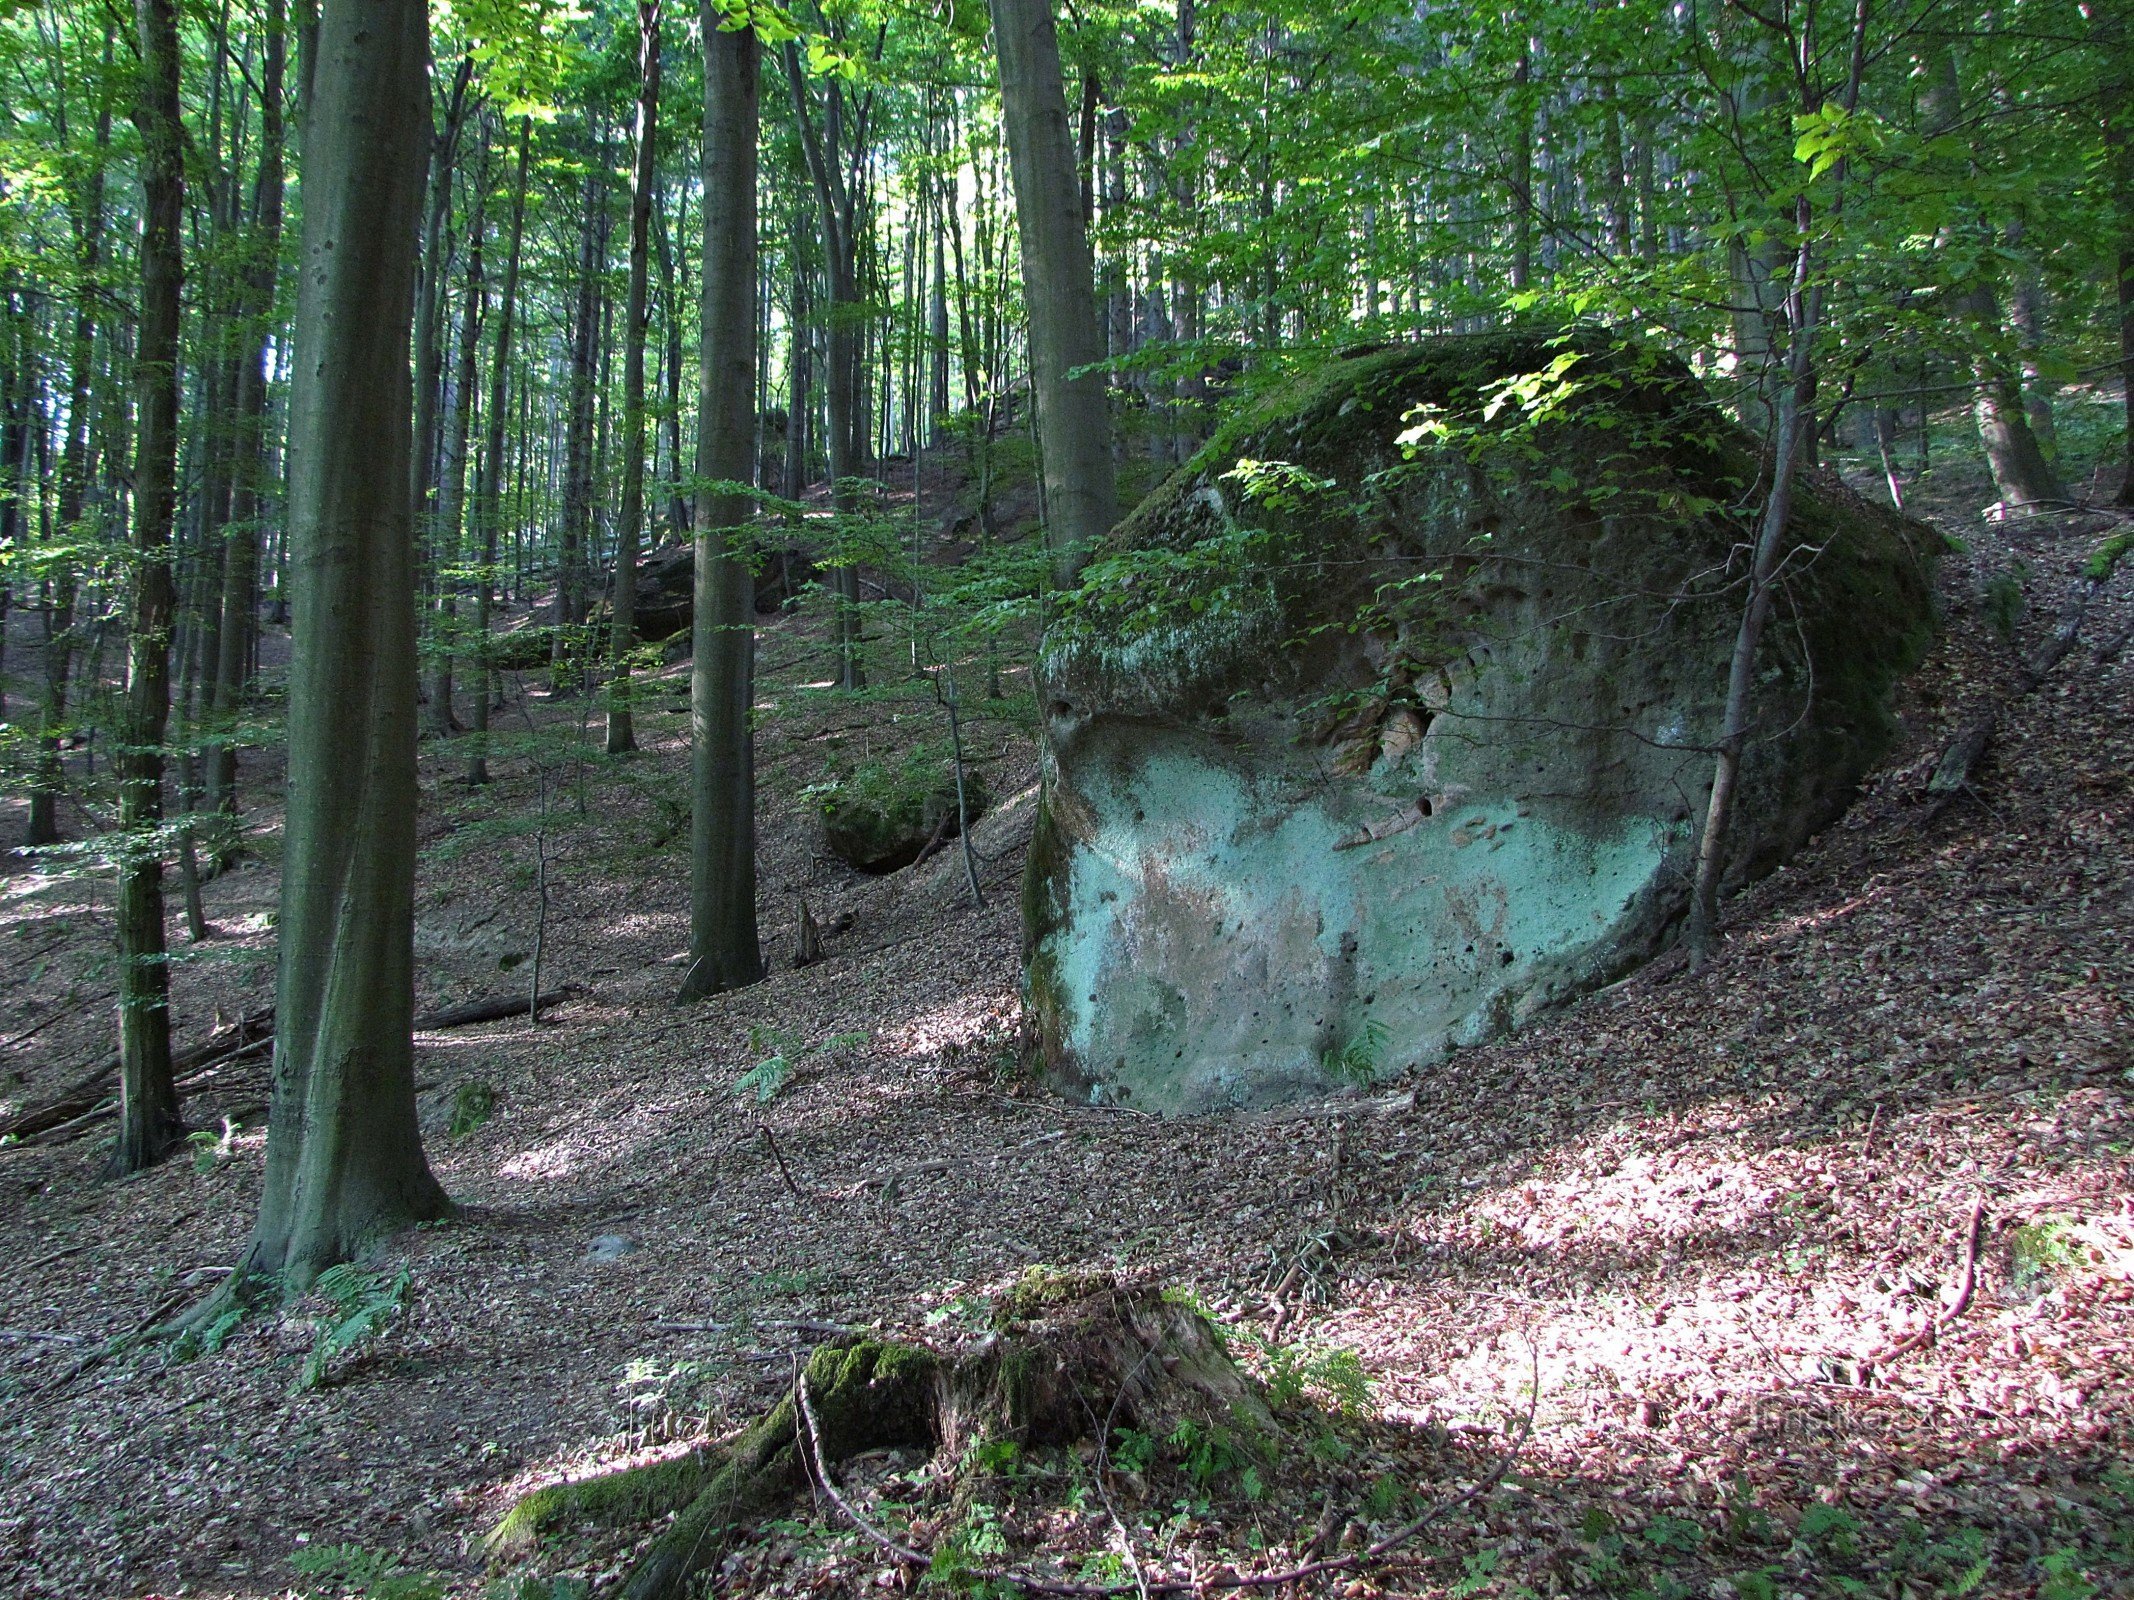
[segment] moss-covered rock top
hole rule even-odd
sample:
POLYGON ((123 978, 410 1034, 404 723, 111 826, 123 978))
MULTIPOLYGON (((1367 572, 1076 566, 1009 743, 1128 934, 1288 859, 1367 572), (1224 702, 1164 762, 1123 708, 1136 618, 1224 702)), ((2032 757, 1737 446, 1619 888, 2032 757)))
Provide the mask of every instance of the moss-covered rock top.
MULTIPOLYGON (((1075 1091, 1164 1111, 1252 1104, 1359 1083, 1489 1034, 1626 970, 1666 943, 1681 912, 1766 474, 1758 442, 1715 409, 1687 371, 1665 353, 1589 331, 1565 338, 1520 330, 1345 354, 1265 395, 1121 524, 1050 635, 1041 673, 1050 783, 1025 885, 1029 1000, 1052 1074, 1075 1091)), ((1811 474, 1798 495, 1758 682, 1729 855, 1732 882, 1770 867, 1837 811, 1893 733, 1889 691, 1931 637, 1931 533, 1811 474)))

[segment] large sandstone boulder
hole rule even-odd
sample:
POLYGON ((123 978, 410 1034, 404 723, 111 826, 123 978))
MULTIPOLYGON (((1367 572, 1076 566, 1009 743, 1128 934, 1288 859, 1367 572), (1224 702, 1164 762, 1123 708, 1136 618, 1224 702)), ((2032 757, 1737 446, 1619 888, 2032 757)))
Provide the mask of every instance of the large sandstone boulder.
MULTIPOLYGON (((1027 996, 1048 1073, 1071 1093, 1165 1113, 1254 1106, 1368 1080, 1496 1034, 1633 968, 1670 941, 1684 913, 1763 473, 1755 446, 1671 359, 1592 337, 1566 348, 1535 335, 1500 332, 1338 358, 1234 424, 1125 522, 1052 632, 1042 667, 1047 788, 1026 879, 1027 996)), ((1779 605, 1767 633, 1729 855, 1731 882, 1770 868, 1838 812, 1893 731, 1889 691, 1930 639, 1931 533, 1819 479, 1802 486, 1779 605)))

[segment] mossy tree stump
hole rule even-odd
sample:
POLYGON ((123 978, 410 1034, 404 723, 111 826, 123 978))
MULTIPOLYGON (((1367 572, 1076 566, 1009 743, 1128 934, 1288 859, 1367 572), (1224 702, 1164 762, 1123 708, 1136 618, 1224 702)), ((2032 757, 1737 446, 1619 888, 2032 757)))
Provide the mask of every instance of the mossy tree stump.
MULTIPOLYGON (((818 1347, 802 1371, 820 1457, 828 1465, 876 1448, 914 1448, 958 1458, 981 1439, 1004 1438, 1030 1445, 1065 1445, 1126 1426, 1166 1435, 1188 1422, 1253 1441, 1272 1433, 1276 1424, 1256 1386, 1226 1353, 1220 1334, 1198 1311, 1151 1288, 1127 1287, 1103 1278, 1035 1270, 996 1305, 990 1329, 973 1346, 954 1355, 900 1342, 858 1339, 818 1347)), ((523 1558, 546 1535, 578 1523, 624 1527, 671 1515, 673 1520, 639 1557, 619 1592, 628 1600, 679 1600, 690 1579, 808 1486, 809 1460, 796 1391, 792 1389, 738 1435, 679 1458, 541 1489, 522 1498, 487 1539, 493 1562, 523 1558)))

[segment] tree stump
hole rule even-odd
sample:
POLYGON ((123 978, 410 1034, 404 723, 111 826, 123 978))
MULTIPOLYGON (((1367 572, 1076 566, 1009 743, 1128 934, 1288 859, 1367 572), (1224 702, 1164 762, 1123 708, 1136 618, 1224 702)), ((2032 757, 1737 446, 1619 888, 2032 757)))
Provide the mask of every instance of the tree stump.
MULTIPOLYGON (((969 1348, 950 1354, 911 1344, 860 1338, 817 1347, 803 1372, 821 1460, 832 1465, 865 1451, 898 1446, 960 1456, 975 1441, 998 1438, 1033 1446, 1064 1445, 1126 1427, 1167 1435, 1188 1423, 1226 1433, 1255 1449, 1277 1426, 1255 1384, 1230 1358, 1216 1329, 1197 1310, 1153 1288, 1123 1286, 1109 1279, 1034 1269, 995 1306, 989 1331, 969 1348)), ((640 1556, 620 1591, 627 1600, 680 1600, 691 1578, 808 1486, 808 1462, 793 1388, 738 1435, 683 1457, 536 1491, 521 1499, 485 1541, 492 1562, 530 1554, 544 1534, 577 1523, 628 1525, 671 1514, 674 1519, 640 1556)))

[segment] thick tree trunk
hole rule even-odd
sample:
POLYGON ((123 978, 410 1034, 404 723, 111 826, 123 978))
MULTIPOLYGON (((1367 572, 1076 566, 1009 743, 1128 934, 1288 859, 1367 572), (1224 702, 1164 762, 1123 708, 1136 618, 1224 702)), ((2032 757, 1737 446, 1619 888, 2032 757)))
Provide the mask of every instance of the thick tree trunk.
MULTIPOLYGON (((746 496, 700 490, 697 496, 692 680, 692 838, 691 961, 678 998, 691 1001, 758 981, 763 973, 756 914, 752 710, 753 690, 753 610, 749 569, 739 548, 755 506, 746 496)), ((705 0, 701 17, 705 74, 703 156, 705 249, 700 367, 698 475, 705 480, 747 481, 752 469, 756 347, 755 310, 760 47, 753 29, 724 30, 715 0, 705 0)))
POLYGON ((1959 299, 1959 308, 1972 321, 1978 348, 1974 368, 1977 385, 1973 408, 1982 444, 2003 509, 2008 512, 2027 513, 2067 503, 2066 494, 2027 415, 2021 381, 2015 370, 1993 348, 2002 325, 1998 297, 1990 284, 1981 282, 1959 299))
POLYGON ((1082 217, 1073 143, 1069 130, 1051 0, 991 0, 1008 146, 1016 195, 1034 387, 1043 439, 1043 473, 1052 577, 1057 586, 1071 587, 1089 554, 1118 518, 1105 380, 1101 372, 1073 373, 1103 361, 1106 353, 1094 295, 1091 253, 1082 217))
POLYGON ((180 52, 176 0, 136 0, 142 74, 135 118, 140 137, 144 206, 135 372, 137 447, 134 476, 134 582, 120 751, 116 764, 123 835, 118 891, 121 1123, 110 1164, 117 1174, 140 1170, 166 1155, 182 1134, 171 1064, 161 850, 163 744, 170 704, 169 667, 174 595, 169 551, 175 510, 182 225, 184 184, 179 102, 180 52))
POLYGON ((416 651, 412 562, 409 351, 428 101, 428 12, 420 0, 325 0, 305 153, 305 203, 290 419, 290 524, 296 603, 288 703, 289 793, 281 900, 274 1085, 265 1189, 246 1271, 278 1277, 287 1296, 379 1234, 450 1210, 422 1152, 414 1109, 412 919, 416 799, 416 651))
POLYGON ((512 190, 512 205, 505 268, 498 304, 496 341, 486 422, 487 434, 476 518, 481 540, 481 568, 476 587, 475 651, 476 691, 470 706, 470 738, 466 780, 471 787, 488 783, 487 756, 494 674, 490 664, 490 619, 502 513, 502 489, 513 331, 520 272, 530 140, 530 119, 522 120, 512 190))
POLYGON ((630 217, 629 270, 624 333, 623 480, 613 585, 606 741, 606 754, 619 755, 636 749, 632 716, 629 655, 635 644, 635 595, 638 557, 644 517, 645 437, 645 354, 652 209, 656 182, 657 115, 661 76, 659 0, 639 0, 640 80, 636 155, 630 217))

